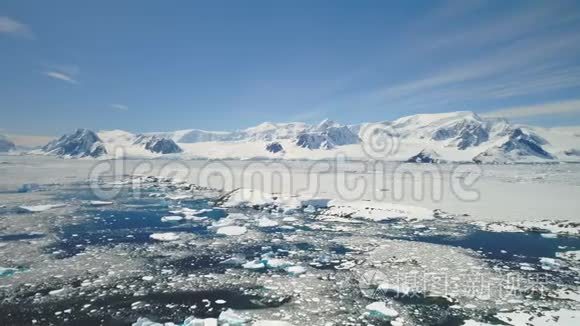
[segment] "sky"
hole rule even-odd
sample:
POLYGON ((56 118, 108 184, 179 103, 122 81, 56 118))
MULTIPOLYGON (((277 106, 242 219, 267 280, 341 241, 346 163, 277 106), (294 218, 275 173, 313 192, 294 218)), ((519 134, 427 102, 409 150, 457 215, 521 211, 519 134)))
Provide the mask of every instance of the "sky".
POLYGON ((277 122, 300 121, 315 123, 327 117, 345 124, 389 120, 411 114, 469 110, 485 116, 502 116, 518 122, 544 126, 580 125, 580 1, 488 1, 468 0, 446 1, 320 1, 314 0, 300 1, 143 1, 137 0, 61 1, 3 0, 0 4, 0 133, 24 135, 58 135, 80 127, 96 130, 121 129, 137 132, 166 131, 183 129, 230 130, 250 127, 265 121, 277 122))

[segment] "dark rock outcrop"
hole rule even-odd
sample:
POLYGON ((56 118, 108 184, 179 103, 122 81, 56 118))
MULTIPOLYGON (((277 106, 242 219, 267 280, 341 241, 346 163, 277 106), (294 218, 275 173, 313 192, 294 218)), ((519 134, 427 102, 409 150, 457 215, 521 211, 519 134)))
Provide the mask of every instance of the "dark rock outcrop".
POLYGON ((278 153, 284 151, 284 149, 282 145, 278 142, 271 142, 273 143, 268 143, 266 146, 266 150, 272 153, 278 153))

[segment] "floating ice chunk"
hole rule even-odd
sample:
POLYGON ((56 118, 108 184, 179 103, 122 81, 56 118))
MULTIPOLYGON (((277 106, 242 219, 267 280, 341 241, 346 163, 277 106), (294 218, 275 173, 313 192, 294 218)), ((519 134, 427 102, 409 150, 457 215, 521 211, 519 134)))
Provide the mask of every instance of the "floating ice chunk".
POLYGON ((13 274, 18 270, 14 268, 10 268, 0 267, 0 277, 7 276, 9 276, 13 274))
POLYGON ((152 276, 144 276, 143 275, 142 280, 147 281, 151 281, 155 278, 152 276))
POLYGON ((172 214, 178 215, 182 215, 187 219, 196 219, 194 218, 216 210, 214 209, 193 209, 185 207, 184 207, 177 210, 168 211, 172 214))
POLYGON ((580 302, 580 293, 568 288, 564 289, 560 289, 556 291, 555 291, 554 295, 550 295, 551 297, 559 299, 577 301, 575 302, 580 302))
POLYGON ((198 318, 193 317, 189 317, 183 322, 182 326, 218 326, 218 320, 214 318, 196 319, 198 318))
POLYGON ((542 257, 539 260, 542 265, 542 269, 549 270, 558 270, 561 266, 560 262, 556 259, 552 258, 542 257))
POLYGON ((163 216, 161 219, 162 222, 171 222, 180 221, 184 219, 184 217, 183 216, 175 215, 172 215, 168 216, 163 216))
POLYGON ((167 232, 165 233, 154 233, 150 235, 150 238, 160 241, 174 241, 179 239, 179 234, 171 232, 167 232))
POLYGON ((496 318, 511 325, 547 326, 575 326, 579 324, 580 318, 580 310, 575 310, 561 309, 556 311, 542 311, 541 313, 527 312, 522 311, 518 312, 500 313, 496 314, 496 318))
POLYGON ((47 294, 52 295, 58 295, 62 293, 64 293, 65 289, 66 288, 62 288, 60 289, 49 291, 49 293, 47 294))
POLYGON ((272 258, 268 259, 262 259, 262 261, 268 268, 281 269, 294 265, 293 263, 282 259, 272 258))
POLYGON ((134 326, 177 326, 176 324, 172 323, 159 323, 152 321, 147 318, 143 317, 139 317, 136 322, 131 325, 134 326))
POLYGON ((273 204, 275 200, 272 195, 267 194, 258 190, 243 188, 235 191, 230 194, 222 206, 227 207, 235 207, 258 206, 264 206, 273 204))
POLYGON ((560 258, 561 259, 572 261, 580 261, 580 250, 572 250, 574 251, 570 251, 560 252, 556 253, 556 257, 560 258))
MULTIPOLYGON (((214 318, 199 319, 192 316, 185 319, 183 323, 178 325, 185 326, 218 326, 218 320, 214 318)), ((179 326, 176 324, 171 322, 165 323, 158 323, 150 320, 144 317, 140 317, 136 322, 131 325, 134 326, 179 326)))
POLYGON ((490 223, 482 222, 474 222, 473 224, 479 227, 483 230, 490 232, 499 232, 503 233, 506 232, 510 232, 515 233, 524 232, 524 230, 514 225, 497 222, 490 223))
POLYGON ((381 283, 377 288, 377 292, 385 294, 393 294, 397 296, 410 296, 416 293, 412 288, 407 285, 403 284, 399 285, 387 283, 381 283))
POLYGON ((251 325, 254 326, 294 326, 294 325, 286 321, 268 320, 258 320, 251 325))
POLYGON ((400 314, 395 310, 386 306, 385 302, 380 301, 369 304, 365 307, 370 317, 376 318, 388 321, 394 319, 400 314))
POLYGON ((247 262, 242 265, 243 268, 253 270, 262 269, 266 267, 263 262, 256 260, 248 262, 247 262))
POLYGON ((303 211, 306 213, 310 213, 311 214, 316 212, 316 207, 315 207, 312 205, 307 205, 309 206, 305 207, 303 211))
POLYGON ((27 184, 24 184, 18 188, 18 192, 20 193, 24 193, 36 191, 40 190, 40 185, 36 183, 31 183, 27 184))
POLYGON ((473 320, 465 320, 462 325, 465 326, 493 326, 493 324, 490 324, 473 320))
POLYGON ((382 221, 396 219, 419 220, 427 220, 434 219, 433 211, 425 208, 414 206, 410 206, 398 204, 382 202, 377 202, 357 201, 351 202, 336 200, 337 199, 329 201, 328 205, 328 209, 323 212, 323 215, 337 216, 342 217, 348 217, 378 221, 382 221))
POLYGON ((225 226, 219 228, 216 233, 219 234, 230 236, 237 236, 245 234, 247 232, 247 228, 242 226, 225 226))
POLYGON ((239 326, 244 325, 249 321, 248 319, 241 316, 236 313, 231 309, 227 309, 229 310, 224 311, 219 315, 218 319, 218 323, 230 326, 239 326))
POLYGON ((569 221, 547 220, 541 221, 503 222, 505 223, 497 222, 490 223, 480 222, 475 222, 474 224, 487 231, 496 232, 538 232, 543 238, 554 238, 558 235, 580 235, 580 225, 577 223, 569 221))
POLYGON ((20 206, 18 207, 19 209, 24 211, 33 213, 37 212, 41 212, 56 208, 61 208, 66 206, 66 204, 49 204, 45 205, 41 205, 25 206, 20 206))
POLYGON ((278 226, 279 223, 276 221, 263 217, 258 220, 258 226, 261 227, 267 228, 268 227, 273 227, 278 226))
POLYGON ((519 266, 520 264, 520 269, 522 270, 529 271, 533 271, 537 270, 535 268, 530 265, 532 264, 526 263, 520 263, 519 266))
POLYGON ((345 262, 344 262, 339 265, 335 266, 335 269, 340 270, 347 270, 351 269, 356 266, 356 263, 353 261, 347 261, 345 262))
POLYGON ((301 266, 290 266, 284 269, 291 275, 297 275, 304 274, 307 270, 305 267, 301 266))
POLYGON ((94 201, 90 201, 89 204, 91 206, 104 206, 111 205, 114 203, 110 201, 106 201, 92 200, 94 201))
POLYGON ((177 194, 167 195, 166 198, 170 200, 178 201, 181 200, 190 199, 193 197, 193 193, 189 193, 185 194, 177 194))
POLYGON ((246 259, 242 256, 234 256, 232 257, 227 259, 220 262, 220 264, 229 265, 239 266, 244 264, 246 261, 246 259))

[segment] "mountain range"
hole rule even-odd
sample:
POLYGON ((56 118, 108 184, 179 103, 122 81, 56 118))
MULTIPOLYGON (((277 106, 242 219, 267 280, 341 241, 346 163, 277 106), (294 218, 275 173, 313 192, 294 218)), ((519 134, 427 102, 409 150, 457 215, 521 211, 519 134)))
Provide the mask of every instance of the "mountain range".
POLYGON ((49 154, 72 158, 107 158, 119 154, 118 148, 122 149, 122 155, 129 157, 152 158, 160 157, 190 159, 333 159, 340 153, 353 160, 379 159, 393 161, 405 161, 421 163, 458 162, 493 163, 519 163, 580 162, 580 128, 572 127, 544 128, 513 124, 504 119, 482 117, 472 112, 463 111, 447 113, 411 115, 391 121, 345 125, 327 119, 316 125, 301 123, 263 123, 255 127, 228 132, 193 129, 176 131, 135 134, 120 130, 94 132, 86 129, 79 129, 48 144, 41 149, 31 152, 35 154, 49 154), (377 141, 391 147, 383 153, 377 150, 379 157, 369 154, 367 145, 377 141))

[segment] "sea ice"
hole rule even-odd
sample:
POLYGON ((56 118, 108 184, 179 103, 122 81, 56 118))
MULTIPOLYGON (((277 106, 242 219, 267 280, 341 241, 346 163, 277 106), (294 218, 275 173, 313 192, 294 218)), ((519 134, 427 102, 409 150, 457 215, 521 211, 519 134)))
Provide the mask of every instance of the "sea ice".
POLYGON ((24 210, 24 211, 33 213, 37 212, 41 212, 56 208, 61 208, 66 206, 66 204, 49 204, 45 205, 41 205, 25 206, 19 206, 19 209, 24 210))
POLYGON ((160 241, 174 241, 179 239, 179 234, 171 232, 167 232, 165 233, 154 233, 150 235, 150 238, 160 241))
POLYGON ((304 273, 308 270, 305 267, 301 266, 290 266, 284 269, 291 275, 299 275, 304 273))
POLYGON ((365 307, 370 317, 385 320, 387 321, 395 318, 400 314, 395 310, 386 306, 385 302, 380 301, 369 304, 365 307))
POLYGON ((556 311, 542 311, 538 313, 523 311, 500 313, 496 314, 496 318, 511 325, 547 326, 576 326, 580 324, 580 311, 576 310, 561 309, 556 311))
POLYGON ((94 201, 90 201, 89 204, 91 206, 104 206, 111 205, 114 203, 110 201, 106 201, 92 200, 94 201))
POLYGON ((220 227, 215 233, 230 236, 237 236, 245 234, 247 232, 247 228, 242 226, 223 226, 225 227, 220 227))
POLYGON ((267 227, 273 227, 278 226, 279 223, 276 221, 269 219, 265 217, 263 217, 258 220, 258 226, 266 228, 267 227))
POLYGON ((580 250, 571 250, 573 251, 568 251, 560 252, 556 253, 556 256, 559 258, 566 260, 572 261, 576 261, 580 262, 580 250))
POLYGON ((240 326, 244 325, 249 321, 248 319, 241 316, 236 313, 231 309, 227 309, 229 310, 224 311, 219 315, 218 320, 220 324, 222 324, 232 326, 240 326))
POLYGON ((289 322, 285 321, 269 320, 258 320, 253 323, 252 326, 295 326, 289 322))
POLYGON ((184 217, 183 216, 175 215, 172 215, 168 216, 163 216, 161 219, 162 222, 171 222, 180 221, 184 219, 184 217))
POLYGON ((254 270, 266 268, 263 262, 256 260, 253 261, 247 262, 242 265, 243 268, 248 269, 254 270))

